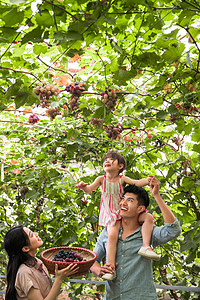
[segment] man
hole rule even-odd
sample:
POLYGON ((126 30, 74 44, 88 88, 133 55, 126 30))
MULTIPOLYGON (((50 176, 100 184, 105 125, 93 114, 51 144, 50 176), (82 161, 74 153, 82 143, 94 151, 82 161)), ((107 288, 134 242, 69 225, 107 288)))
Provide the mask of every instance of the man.
MULTIPOLYGON (((116 259, 116 279, 112 281, 107 281, 105 288, 105 300, 155 300, 157 297, 153 279, 152 266, 152 260, 146 258, 138 254, 138 250, 142 247, 142 241, 141 226, 138 222, 138 215, 145 210, 149 203, 148 193, 142 188, 132 185, 125 187, 123 197, 119 205, 120 213, 122 218, 118 241, 116 259)), ((150 184, 150 190, 162 213, 165 225, 161 227, 154 226, 151 243, 153 247, 167 242, 179 236, 181 232, 181 228, 178 221, 168 206, 164 202, 159 193, 160 183, 157 178, 152 177, 150 184)), ((106 273, 113 273, 113 270, 108 263, 101 267, 100 263, 106 254, 107 236, 107 230, 105 228, 100 235, 94 251, 97 255, 97 260, 90 269, 95 275, 100 277, 106 273)))

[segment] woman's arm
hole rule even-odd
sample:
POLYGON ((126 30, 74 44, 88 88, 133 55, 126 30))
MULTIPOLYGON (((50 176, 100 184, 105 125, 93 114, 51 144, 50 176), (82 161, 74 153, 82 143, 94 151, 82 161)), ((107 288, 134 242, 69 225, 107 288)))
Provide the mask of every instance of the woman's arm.
POLYGON ((88 185, 88 183, 81 182, 75 186, 87 193, 91 193, 91 192, 96 190, 100 185, 102 185, 103 176, 100 176, 96 178, 94 182, 90 185, 88 185))
POLYGON ((55 269, 55 273, 56 275, 55 280, 49 293, 47 297, 45 298, 42 297, 40 290, 37 289, 33 287, 30 290, 28 294, 28 300, 56 300, 60 290, 62 282, 65 278, 72 275, 76 272, 77 272, 78 268, 77 264, 70 264, 68 267, 61 270, 58 270, 58 266, 56 263, 55 269))

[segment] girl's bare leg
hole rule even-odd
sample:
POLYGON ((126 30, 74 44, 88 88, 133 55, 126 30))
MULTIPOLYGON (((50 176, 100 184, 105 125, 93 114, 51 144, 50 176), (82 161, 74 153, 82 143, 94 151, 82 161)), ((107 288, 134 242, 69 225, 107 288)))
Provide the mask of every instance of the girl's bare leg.
POLYGON ((151 214, 143 212, 143 213, 140 214, 139 219, 139 223, 143 223, 141 233, 142 231, 143 242, 143 246, 139 251, 138 253, 141 255, 154 260, 159 260, 160 258, 160 256, 154 252, 150 245, 153 228, 153 217, 151 214))
MULTIPOLYGON (((119 234, 120 224, 121 223, 120 221, 116 221, 115 225, 107 227, 108 234, 107 253, 107 260, 111 267, 113 272, 115 271, 115 263, 117 247, 117 243, 119 234)), ((108 274, 108 273, 104 275, 103 274, 102 278, 108 280, 112 280, 116 277, 115 273, 111 274, 108 274)))

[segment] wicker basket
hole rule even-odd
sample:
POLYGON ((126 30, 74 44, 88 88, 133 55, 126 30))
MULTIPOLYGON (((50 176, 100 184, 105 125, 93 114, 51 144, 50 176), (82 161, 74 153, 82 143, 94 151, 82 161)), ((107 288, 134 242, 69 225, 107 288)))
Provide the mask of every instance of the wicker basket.
POLYGON ((86 259, 86 261, 74 262, 72 262, 73 264, 77 264, 79 268, 77 272, 71 276, 78 276, 86 274, 95 261, 97 256, 93 251, 87 249, 76 247, 55 247, 46 250, 41 253, 41 259, 47 268, 50 274, 54 274, 55 276, 55 264, 58 264, 58 269, 62 269, 67 267, 71 262, 66 262, 53 261, 54 258, 57 253, 61 250, 66 250, 70 252, 74 251, 81 255, 82 257, 86 259))

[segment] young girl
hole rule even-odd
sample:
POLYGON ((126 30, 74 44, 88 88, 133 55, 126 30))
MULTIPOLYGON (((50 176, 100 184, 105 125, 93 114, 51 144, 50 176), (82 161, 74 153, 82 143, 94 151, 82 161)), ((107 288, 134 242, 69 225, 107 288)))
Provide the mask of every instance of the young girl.
POLYGON ((48 274, 47 270, 41 260, 37 259, 35 256, 37 250, 43 243, 38 234, 33 232, 27 228, 20 225, 10 229, 7 233, 4 239, 4 247, 9 257, 9 261, 7 267, 7 289, 6 291, 5 300, 56 300, 63 280, 68 276, 70 276, 76 272, 78 268, 76 264, 75 265, 71 264, 66 268, 59 270, 57 264, 55 268, 55 275, 56 273, 54 284, 48 274))
MULTIPOLYGON (((108 232, 107 255, 107 259, 113 270, 115 270, 115 260, 119 230, 120 226, 119 205, 124 186, 127 184, 135 185, 141 187, 148 185, 151 179, 151 175, 147 178, 138 180, 134 180, 119 174, 126 168, 126 162, 123 156, 115 152, 110 152, 105 156, 103 164, 103 168, 106 174, 102 176, 97 177, 95 181, 90 185, 86 184, 88 183, 81 182, 76 186, 81 189, 87 193, 89 193, 95 190, 100 186, 102 193, 100 208, 99 219, 99 225, 106 226, 108 232)), ((160 256, 155 253, 150 246, 151 236, 153 228, 153 217, 149 214, 144 211, 144 212, 140 214, 139 221, 142 225, 143 247, 139 250, 138 254, 154 260, 159 260, 160 256)), ((116 275, 114 271, 114 274, 106 274, 101 278, 108 280, 113 280, 116 275)))

